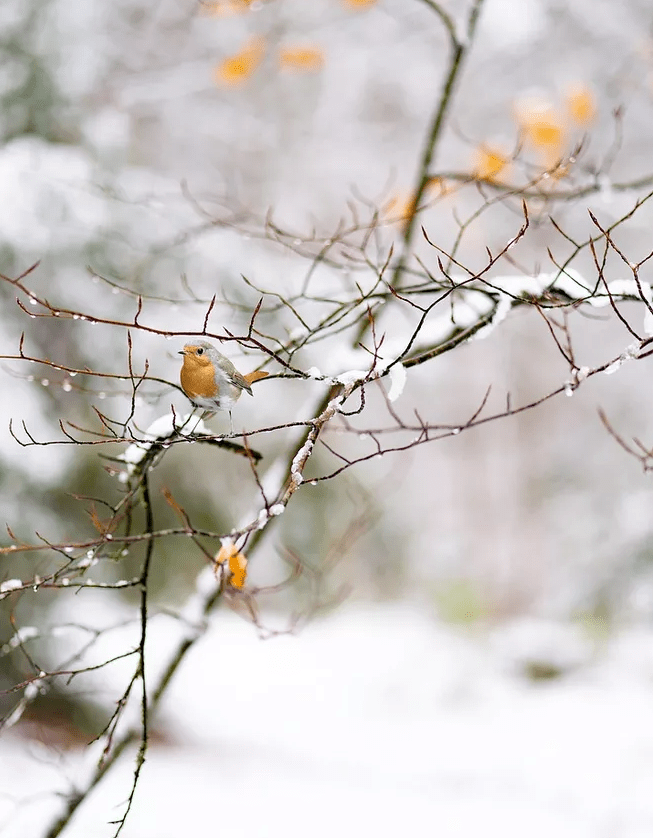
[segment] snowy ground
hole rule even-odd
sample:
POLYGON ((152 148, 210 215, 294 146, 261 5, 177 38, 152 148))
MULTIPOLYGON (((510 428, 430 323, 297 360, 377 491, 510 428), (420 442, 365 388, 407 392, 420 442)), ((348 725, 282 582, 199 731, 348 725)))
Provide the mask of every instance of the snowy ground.
MULTIPOLYGON (((529 621, 490 631, 449 629, 407 608, 373 607, 346 610, 306 628, 299 636, 259 642, 250 626, 231 613, 219 614, 208 636, 193 652, 170 693, 164 711, 165 726, 173 744, 152 746, 124 838, 177 838, 181 835, 259 836, 394 836, 411 833, 456 836, 636 838, 653 835, 653 631, 630 630, 597 645, 584 638, 579 628, 529 621), (533 682, 522 675, 524 662, 545 659, 569 671, 555 680, 533 682)), ((48 795, 14 811, 9 801, 65 786, 66 777, 74 778, 80 758, 26 748, 24 739, 4 738, 0 772, 3 837, 36 836, 56 803, 48 795)), ((133 753, 96 791, 65 834, 71 838, 108 838, 115 830, 106 824, 121 814, 133 764, 133 753)))

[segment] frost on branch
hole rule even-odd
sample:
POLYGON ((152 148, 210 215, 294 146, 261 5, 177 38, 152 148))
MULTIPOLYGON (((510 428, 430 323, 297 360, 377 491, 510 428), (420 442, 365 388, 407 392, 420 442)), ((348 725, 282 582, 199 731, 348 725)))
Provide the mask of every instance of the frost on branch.
POLYGON ((388 399, 392 402, 396 401, 401 395, 403 393, 407 378, 407 373, 406 369, 400 362, 392 366, 389 373, 390 379, 390 387, 388 391, 388 399))

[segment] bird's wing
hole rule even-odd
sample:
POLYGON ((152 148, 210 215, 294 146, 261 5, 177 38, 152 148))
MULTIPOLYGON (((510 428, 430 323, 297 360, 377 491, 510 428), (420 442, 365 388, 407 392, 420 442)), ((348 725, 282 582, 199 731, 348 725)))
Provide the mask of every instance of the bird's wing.
POLYGON ((244 376, 236 370, 234 368, 233 372, 229 372, 228 376, 232 384, 237 387, 245 390, 251 395, 253 395, 252 389, 250 384, 244 376))

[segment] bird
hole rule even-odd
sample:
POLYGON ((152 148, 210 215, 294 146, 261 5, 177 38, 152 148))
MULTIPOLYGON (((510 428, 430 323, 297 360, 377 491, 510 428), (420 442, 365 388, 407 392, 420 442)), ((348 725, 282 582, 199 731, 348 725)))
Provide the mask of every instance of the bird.
POLYGON ((253 396, 250 381, 237 370, 231 361, 216 349, 211 343, 199 339, 186 345, 178 353, 184 356, 180 374, 180 381, 183 392, 195 406, 204 409, 203 419, 221 409, 229 412, 231 431, 233 433, 232 409, 244 390, 253 396))

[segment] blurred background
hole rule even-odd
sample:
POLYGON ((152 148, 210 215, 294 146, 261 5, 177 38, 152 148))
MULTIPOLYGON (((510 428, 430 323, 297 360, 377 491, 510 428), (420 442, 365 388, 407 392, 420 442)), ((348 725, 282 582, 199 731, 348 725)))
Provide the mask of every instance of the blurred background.
MULTIPOLYGON (((251 625, 225 608, 183 670, 160 719, 126 835, 162 838, 208 820, 233 835, 386 834, 431 823, 446 835, 498 835, 643 836, 653 829, 653 636, 652 487, 650 476, 609 437, 596 412, 601 407, 622 435, 653 445, 649 358, 587 381, 573 395, 439 442, 367 462, 294 498, 277 531, 251 563, 251 584, 278 583, 293 555, 310 571, 297 584, 260 602, 265 624, 283 631, 297 612, 314 615, 307 629, 262 643, 251 625)), ((331 235, 352 204, 382 213, 384 244, 400 240, 427 130, 451 59, 446 31, 427 0, 206 1, 2 0, 0 43, 0 272, 14 277, 39 260, 28 287, 51 302, 105 317, 132 318, 141 293, 147 323, 162 329, 197 330, 215 293, 214 329, 244 331, 262 290, 291 296, 302 286, 317 251, 307 240, 331 235), (282 247, 265 234, 266 216, 289 232, 282 247)), ((574 249, 550 226, 549 215, 579 240, 594 233, 588 208, 607 225, 629 212, 651 187, 620 188, 653 172, 653 12, 646 0, 486 0, 434 160, 432 201, 421 222, 443 250, 451 250, 463 220, 485 203, 475 185, 460 186, 456 172, 516 184, 574 154, 577 168, 557 174, 559 189, 597 183, 600 188, 580 200, 537 203, 518 258, 526 274, 550 271, 574 249)), ((6 429, 23 420, 37 439, 59 439, 58 419, 96 427, 93 405, 123 420, 131 405, 120 385, 4 359, 0 372, 0 489, 4 519, 20 539, 76 540, 95 531, 79 495, 115 500, 121 488, 94 446, 20 447, 6 429)), ((37 834, 84 763, 83 745, 101 729, 122 691, 126 671, 117 665, 96 678, 59 683, 34 702, 4 743, 0 824, 8 835, 37 834)), ((466 422, 492 384, 490 407, 527 402, 562 384, 570 375, 537 311, 515 310, 492 334, 411 370, 396 410, 444 424, 466 422)), ((0 685, 10 689, 30 672, 14 630, 31 630, 30 653, 52 669, 81 651, 91 631, 114 627, 92 653, 106 657, 134 643, 135 595, 88 590, 76 595, 43 591, 0 602, 0 685)), ((168 486, 198 526, 227 531, 253 503, 248 463, 186 447, 170 451, 154 474, 158 526, 177 522, 159 491, 168 486)), ((1 284, 2 355, 15 355, 23 331, 26 353, 82 368, 125 374, 128 347, 124 331, 72 320, 30 319, 15 305, 15 289, 1 284)), ((187 598, 204 560, 186 545, 160 543, 153 567, 153 597, 159 610, 150 655, 156 661, 168 643, 167 613, 187 598)), ((236 427, 251 429, 301 418, 323 390, 318 381, 263 382, 234 415, 236 427)), ((570 317, 578 365, 596 366, 617 356, 633 340, 609 309, 570 317)), ((475 269, 514 235, 522 221, 518 200, 484 210, 464 232, 457 258, 475 269)), ((127 758, 65 834, 105 837, 128 790, 132 766, 127 758)), ((136 333, 134 362, 165 381, 177 382, 180 342, 136 333)), ((162 383, 143 388, 134 423, 143 430, 168 410, 188 407, 179 391, 162 383)), ((620 230, 619 244, 633 262, 650 252, 652 215, 646 204, 620 230)), ((46 574, 60 556, 2 557, 1 580, 46 574)), ((121 562, 93 568, 93 578, 109 582, 137 575, 143 553, 135 550, 121 562)), ((298 360, 334 375, 347 371, 337 350, 314 346, 298 360)), ((314 294, 336 294, 350 276, 321 264, 312 280, 314 294)), ((286 312, 268 312, 261 322, 282 341, 298 326, 286 312)), ((291 438, 278 433, 256 442, 268 463, 291 438)), ((222 348, 244 372, 261 359, 231 343, 222 348)), ((444 0, 442 7, 463 31, 469 5, 444 0)), ((416 249, 435 273, 438 260, 419 235, 416 249)), ((313 475, 334 467, 327 451, 316 451, 313 475)), ((591 258, 582 253, 572 266, 596 280, 591 258)), ((607 280, 630 276, 619 259, 610 259, 607 280)), ((370 397, 370 425, 384 414, 383 399, 370 397)), ((631 303, 623 311, 641 329, 644 308, 631 303)))

